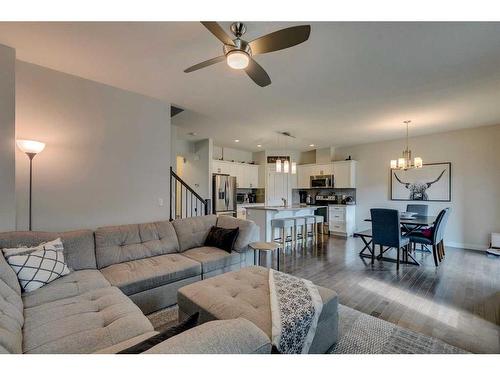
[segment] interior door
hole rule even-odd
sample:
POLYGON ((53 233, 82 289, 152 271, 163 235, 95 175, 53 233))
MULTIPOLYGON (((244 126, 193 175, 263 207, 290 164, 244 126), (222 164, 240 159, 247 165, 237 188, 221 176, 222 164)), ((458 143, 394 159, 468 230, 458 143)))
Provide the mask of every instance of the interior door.
POLYGON ((267 205, 272 206, 282 206, 283 204, 282 198, 287 199, 287 204, 290 205, 291 203, 291 193, 290 178, 289 174, 281 173, 276 173, 274 164, 268 168, 268 180, 266 188, 266 199, 267 205))

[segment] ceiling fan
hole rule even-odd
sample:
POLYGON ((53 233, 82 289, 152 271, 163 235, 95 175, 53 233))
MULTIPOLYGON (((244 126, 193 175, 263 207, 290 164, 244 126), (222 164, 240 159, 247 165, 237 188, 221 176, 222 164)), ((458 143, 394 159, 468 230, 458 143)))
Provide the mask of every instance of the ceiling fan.
POLYGON ((197 70, 226 60, 227 64, 233 69, 244 70, 251 79, 258 85, 262 87, 268 86, 272 81, 266 72, 253 58, 254 55, 262 54, 288 48, 299 44, 308 40, 310 34, 311 26, 307 25, 295 26, 283 29, 277 31, 263 36, 249 42, 241 39, 246 31, 246 26, 240 22, 233 23, 230 28, 236 39, 232 39, 217 22, 201 22, 209 31, 223 43, 223 55, 210 59, 190 67, 183 72, 187 73, 192 72, 197 70))

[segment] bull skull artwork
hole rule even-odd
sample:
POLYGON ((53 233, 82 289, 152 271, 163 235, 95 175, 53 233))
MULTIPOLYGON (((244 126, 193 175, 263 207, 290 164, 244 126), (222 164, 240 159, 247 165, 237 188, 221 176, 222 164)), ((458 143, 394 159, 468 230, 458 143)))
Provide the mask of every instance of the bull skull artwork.
POLYGON ((439 176, 434 180, 430 182, 415 182, 411 183, 407 182, 403 182, 397 175, 395 172, 394 175, 397 181, 403 185, 410 191, 409 200, 418 200, 427 201, 429 198, 426 192, 428 188, 429 188, 435 183, 439 181, 445 172, 447 170, 443 170, 439 176))

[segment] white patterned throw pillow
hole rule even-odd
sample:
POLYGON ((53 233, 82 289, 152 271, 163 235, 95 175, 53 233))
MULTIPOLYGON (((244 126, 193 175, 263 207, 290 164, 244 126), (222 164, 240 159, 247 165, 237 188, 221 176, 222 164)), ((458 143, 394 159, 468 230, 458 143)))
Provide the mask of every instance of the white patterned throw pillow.
POLYGON ((7 249, 2 250, 7 261, 16 273, 21 286, 24 292, 31 292, 41 287, 62 276, 69 274, 70 271, 64 260, 63 248, 63 244, 60 238, 52 241, 43 243, 35 247, 23 247, 7 249))

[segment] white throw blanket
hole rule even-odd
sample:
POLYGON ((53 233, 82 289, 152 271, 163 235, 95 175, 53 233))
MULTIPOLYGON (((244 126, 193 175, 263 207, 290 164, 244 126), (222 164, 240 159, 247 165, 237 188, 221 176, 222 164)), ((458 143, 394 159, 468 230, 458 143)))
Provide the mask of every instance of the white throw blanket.
POLYGON ((277 271, 270 269, 269 274, 270 300, 272 320, 272 343, 280 353, 287 354, 293 354, 308 353, 314 338, 320 314, 321 314, 323 303, 316 286, 310 281, 277 271))

